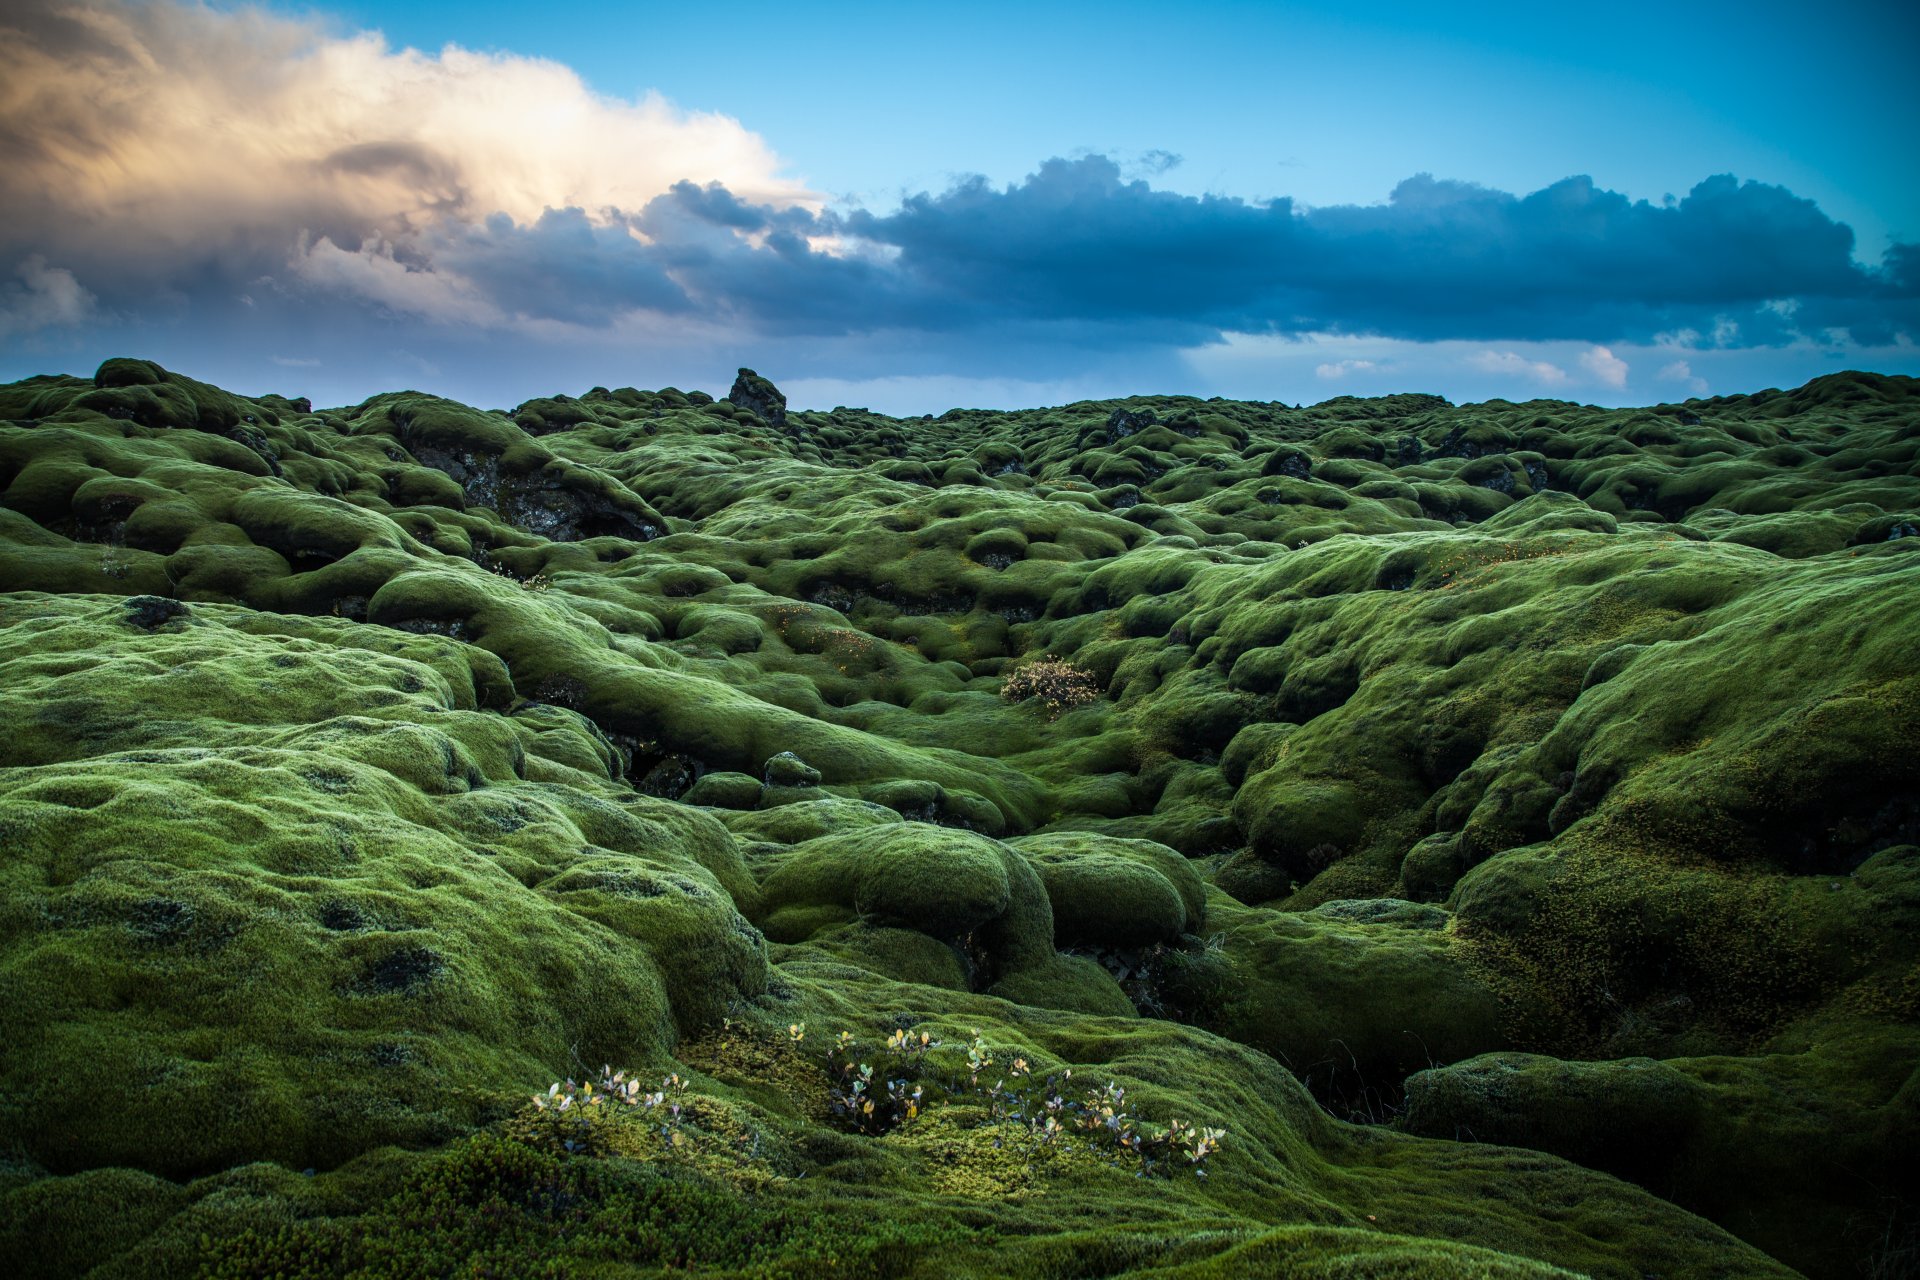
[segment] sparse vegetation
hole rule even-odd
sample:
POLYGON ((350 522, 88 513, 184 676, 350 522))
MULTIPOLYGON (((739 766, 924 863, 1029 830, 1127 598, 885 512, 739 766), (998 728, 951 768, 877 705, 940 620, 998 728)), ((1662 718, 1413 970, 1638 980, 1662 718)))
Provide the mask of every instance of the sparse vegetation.
POLYGON ((1050 717, 1057 717, 1064 712, 1097 700, 1099 691, 1093 675, 1067 662, 1048 657, 1025 663, 1008 676, 1002 687, 1001 697, 1008 702, 1019 702, 1037 698, 1047 709, 1050 717))

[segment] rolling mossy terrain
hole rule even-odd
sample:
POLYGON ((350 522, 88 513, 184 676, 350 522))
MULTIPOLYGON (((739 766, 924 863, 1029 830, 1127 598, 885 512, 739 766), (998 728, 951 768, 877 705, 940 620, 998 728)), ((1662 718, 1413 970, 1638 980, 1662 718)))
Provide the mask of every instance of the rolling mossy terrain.
POLYGON ((772 383, 745 373, 729 397, 605 388, 491 412, 405 391, 342 409, 238 396, 130 358, 0 390, 0 1271, 47 1276, 737 1276, 1892 1277, 1920 1267, 1920 381, 1844 373, 1796 389, 1629 410, 1399 396, 1294 407, 1167 397, 916 419, 789 410, 772 383))

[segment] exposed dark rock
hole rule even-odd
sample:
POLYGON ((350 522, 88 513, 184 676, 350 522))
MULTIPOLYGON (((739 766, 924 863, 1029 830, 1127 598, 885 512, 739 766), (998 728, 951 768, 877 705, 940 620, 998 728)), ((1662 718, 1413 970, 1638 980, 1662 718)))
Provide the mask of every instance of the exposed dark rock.
POLYGON ((190 616, 188 606, 178 600, 155 596, 141 596, 128 599, 125 604, 128 623, 143 630, 152 631, 170 622, 190 616))
POLYGON ((776 429, 788 430, 787 399, 772 382, 748 368, 741 368, 727 397, 729 402, 756 414, 776 429))
POLYGON ((1106 431, 1109 442, 1115 442, 1132 436, 1157 423, 1156 415, 1150 410, 1131 411, 1126 409, 1115 409, 1106 422, 1106 431))

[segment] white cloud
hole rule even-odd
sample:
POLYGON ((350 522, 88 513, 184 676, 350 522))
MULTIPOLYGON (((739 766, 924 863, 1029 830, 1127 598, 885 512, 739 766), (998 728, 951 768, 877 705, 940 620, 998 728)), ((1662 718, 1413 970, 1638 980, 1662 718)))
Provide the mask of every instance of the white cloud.
POLYGON ((1486 350, 1468 357, 1467 363, 1482 372, 1523 378, 1549 385, 1563 384, 1568 380, 1568 374, 1560 367, 1546 360, 1530 360, 1514 350, 1498 351, 1486 350))
POLYGON ((85 320, 93 310, 95 299, 69 269, 49 265, 43 255, 31 254, 18 264, 14 274, 19 283, 9 282, 0 286, 0 336, 34 331, 54 327, 71 327, 85 320))
POLYGON ((1705 379, 1696 375, 1687 360, 1674 360, 1661 368, 1656 376, 1661 381, 1681 383, 1694 396, 1704 396, 1709 391, 1709 386, 1705 379))
POLYGON ((1606 386, 1618 389, 1625 389, 1630 367, 1625 361, 1617 357, 1607 346, 1594 346, 1580 356, 1579 363, 1595 380, 1606 386))
POLYGON ((1321 363, 1314 368, 1317 377, 1328 380, 1338 380, 1351 373, 1371 371, 1377 367, 1377 362, 1365 359, 1343 359, 1338 361, 1321 363))

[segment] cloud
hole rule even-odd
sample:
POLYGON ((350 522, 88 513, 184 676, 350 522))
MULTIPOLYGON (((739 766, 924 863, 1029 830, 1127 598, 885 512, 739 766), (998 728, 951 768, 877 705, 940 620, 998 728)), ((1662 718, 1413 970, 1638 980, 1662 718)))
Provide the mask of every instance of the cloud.
POLYGON ((1920 345, 1839 349, 1805 340, 1774 348, 1681 348, 1669 343, 1609 347, 1633 371, 1626 387, 1614 388, 1588 379, 1579 364, 1592 345, 1574 342, 1516 342, 1495 347, 1463 341, 1414 341, 1332 334, 1300 336, 1230 335, 1226 341, 1182 351, 1183 373, 1143 379, 1118 368, 1103 395, 1127 394, 1142 386, 1175 387, 1193 394, 1260 400, 1313 401, 1341 392, 1370 395, 1409 391, 1435 393, 1461 404, 1492 399, 1525 400, 1541 396, 1614 406, 1639 405, 1728 391, 1791 386, 1849 367, 1920 376, 1920 345), (1316 374, 1317 366, 1347 361, 1371 361, 1374 370, 1352 372, 1333 386, 1316 374), (1532 371, 1535 365, 1553 366, 1568 374, 1565 382, 1542 380, 1532 371))
MULTIPOLYGON (((332 371, 404 344, 457 371, 461 342, 538 366, 551 348, 516 350, 509 340, 698 351, 718 364, 771 344, 809 353, 823 379, 970 377, 1059 386, 1108 360, 1133 368, 1243 336, 1462 345, 1442 362, 1476 378, 1624 390, 1628 352, 1651 346, 1686 352, 1898 344, 1920 334, 1920 247, 1895 243, 1878 266, 1855 261, 1852 231, 1786 188, 1715 175, 1672 202, 1636 201, 1576 176, 1524 195, 1422 174, 1401 182, 1382 203, 1320 206, 1187 194, 1157 186, 1179 159, 1165 152, 1050 160, 1006 187, 974 177, 880 210, 835 203, 786 176, 765 141, 728 116, 684 111, 657 97, 608 99, 557 62, 449 47, 430 54, 254 9, 225 10, 167 0, 16 0, 0 23, 9 69, 0 86, 0 155, 9 177, 0 205, 0 264, 24 264, 0 289, 0 332, 165 332, 242 344, 265 367, 279 351, 312 351, 332 371)), ((1319 355, 1313 376, 1371 386, 1388 364, 1319 355)))
MULTIPOLYGON (((1711 177, 1670 207, 1634 202, 1577 177, 1524 197, 1424 176, 1402 182, 1385 205, 1312 207, 1185 195, 1124 178, 1113 159, 1049 160, 1024 181, 999 189, 975 177, 939 193, 909 195, 895 211, 750 208, 722 189, 681 184, 637 215, 651 251, 698 308, 766 334, 962 333, 1038 325, 1108 343, 1187 346, 1229 333, 1341 333, 1413 340, 1582 341, 1607 348, 1680 332, 1709 333, 1715 345, 1773 346, 1843 328, 1888 342, 1896 332, 1920 332, 1920 288, 1907 261, 1877 272, 1852 260, 1852 232, 1782 188, 1711 177)), ((1582 367, 1594 381, 1617 387, 1626 373, 1595 354, 1582 367)))
POLYGON ((1467 363, 1481 372, 1522 378, 1548 385, 1563 384, 1569 379, 1566 371, 1557 365, 1545 360, 1529 360, 1516 351, 1483 351, 1468 357, 1467 363))
POLYGON ((52 327, 71 327, 81 324, 94 309, 94 296, 80 284, 72 272, 62 267, 50 266, 43 256, 37 253, 26 256, 15 269, 15 280, 0 285, 0 336, 29 333, 52 327))
POLYGON ((1639 340, 1687 326, 1759 345, 1788 340, 1808 313, 1830 327, 1837 312, 1868 326, 1920 329, 1920 292, 1892 270, 1873 272, 1852 260, 1852 232, 1783 188, 1721 176, 1707 179, 1671 207, 1635 202, 1576 176, 1524 197, 1423 175, 1401 182, 1385 205, 1310 207, 1178 194, 1123 180, 1111 160, 1049 161, 1022 183, 997 191, 979 180, 908 200, 894 215, 850 215, 853 230, 899 247, 901 267, 922 287, 968 303, 994 298, 1018 312, 1127 314, 1141 323, 1247 332, 1349 332, 1408 338, 1639 340), (1770 305, 1785 296, 1801 300, 1797 313, 1770 305))
POLYGON ((1127 174, 1137 177, 1156 177, 1166 174, 1184 163, 1184 157, 1177 153, 1162 149, 1151 149, 1134 155, 1126 166, 1127 174))
MULTIPOLYGON (((551 210, 577 211, 606 226, 684 180, 721 183, 730 198, 774 207, 820 199, 780 173, 780 162, 763 140, 726 116, 681 110, 655 95, 627 102, 595 94, 568 67, 538 59, 448 47, 436 53, 391 49, 377 33, 341 34, 251 8, 229 12, 170 0, 22 0, 0 22, 9 67, 0 87, 0 157, 9 169, 0 250, 24 245, 71 263, 97 290, 138 295, 156 286, 196 293, 213 277, 236 280, 286 272, 288 262, 323 244, 365 254, 369 268, 356 276, 384 306, 395 292, 377 259, 384 243, 415 274, 448 270, 488 297, 493 313, 515 313, 510 295, 528 270, 578 263, 566 286, 609 262, 605 244, 575 226, 542 225, 551 210), (503 217, 526 235, 506 235, 492 220, 503 217)), ((671 292, 628 271, 618 282, 635 290, 634 305, 661 305, 671 292)))
POLYGON ((498 212, 479 224, 451 220, 393 239, 373 235, 350 249, 325 237, 300 245, 288 262, 293 274, 306 283, 350 293, 395 312, 446 324, 488 327, 543 320, 581 326, 599 326, 628 311, 683 312, 690 303, 654 255, 637 241, 633 222, 615 210, 595 221, 578 208, 545 211, 528 226, 498 212))
POLYGON ((1603 385, 1617 389, 1625 389, 1630 366, 1605 346, 1594 346, 1580 356, 1579 363, 1593 379, 1603 385))
POLYGON ((1693 396, 1704 396, 1709 391, 1709 385, 1705 380, 1694 373, 1688 360, 1674 360, 1661 368, 1656 376, 1659 381, 1681 383, 1693 396))

